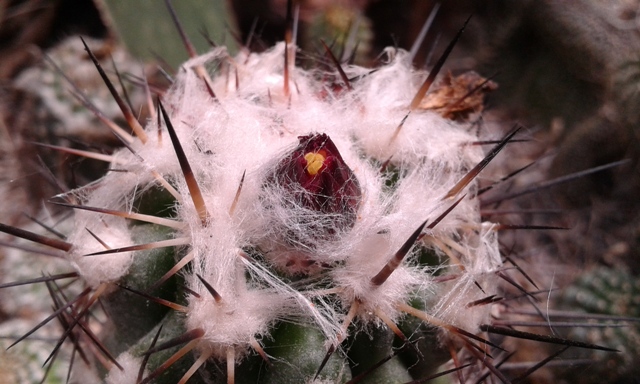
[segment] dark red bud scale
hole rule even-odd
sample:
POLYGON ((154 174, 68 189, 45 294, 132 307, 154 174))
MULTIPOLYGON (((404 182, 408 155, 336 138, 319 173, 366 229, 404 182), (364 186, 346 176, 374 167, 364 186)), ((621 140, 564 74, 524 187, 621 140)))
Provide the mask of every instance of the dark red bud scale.
POLYGON ((304 217, 309 211, 325 217, 314 217, 300 218, 296 224, 305 225, 307 220, 313 226, 312 231, 318 239, 327 239, 337 232, 349 229, 355 224, 357 212, 361 199, 361 190, 358 182, 353 172, 344 161, 332 140, 325 134, 312 134, 299 137, 299 145, 287 156, 278 163, 268 179, 267 184, 281 188, 286 202, 294 208, 302 208, 306 210, 304 217))

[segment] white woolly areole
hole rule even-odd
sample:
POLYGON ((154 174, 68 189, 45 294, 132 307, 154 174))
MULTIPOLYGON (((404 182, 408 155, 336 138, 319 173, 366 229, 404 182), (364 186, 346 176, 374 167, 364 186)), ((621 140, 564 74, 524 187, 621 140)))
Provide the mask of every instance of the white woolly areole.
MULTIPOLYGON (((276 320, 313 322, 332 343, 339 339, 341 323, 354 300, 362 303, 356 317, 363 323, 378 322, 377 311, 395 320, 402 316, 396 306, 416 297, 431 305, 425 310, 447 322, 475 332, 479 324, 488 318, 487 306, 466 308, 464 304, 481 297, 475 281, 491 292, 496 281, 487 277, 501 264, 494 230, 481 224, 478 203, 471 193, 434 228, 428 232, 420 247, 433 247, 441 256, 440 243, 461 261, 446 268, 461 277, 447 284, 434 283, 433 268, 419 265, 415 248, 383 284, 372 288, 371 280, 425 219, 432 222, 454 203, 442 198, 484 155, 478 146, 465 145, 477 139, 472 130, 427 111, 413 110, 400 131, 396 131, 426 73, 413 71, 404 52, 392 52, 389 62, 374 72, 358 67, 345 67, 348 77, 362 76, 351 84, 354 90, 329 91, 321 73, 290 67, 290 95, 283 93, 283 43, 266 52, 231 59, 223 47, 184 63, 163 101, 201 191, 210 218, 204 226, 196 210, 165 127, 159 137, 156 120, 148 123, 149 141, 143 146, 139 141, 131 145, 142 160, 123 149, 115 155, 117 167, 129 171, 108 174, 96 189, 81 197, 89 205, 128 211, 137 192, 158 184, 151 172, 159 173, 176 188, 180 195, 174 216, 187 225, 174 236, 189 238, 194 258, 193 271, 186 274, 186 285, 201 297, 189 296, 186 327, 205 331, 199 347, 223 358, 227 347, 246 349, 255 337, 268 336, 269 328, 276 320), (284 194, 286 186, 278 190, 267 178, 300 142, 299 135, 327 134, 354 175, 361 194, 354 221, 345 227, 334 227, 326 234, 321 220, 331 220, 331 215, 320 216, 284 194), (198 64, 217 71, 211 75, 216 99, 212 98, 194 69, 198 64), (398 180, 389 186, 390 175, 380 173, 380 165, 391 158, 390 165, 398 180), (196 273, 216 290, 222 300, 216 301, 201 282, 196 273), (291 269, 289 265, 298 259, 309 263, 309 269, 291 269), (234 212, 230 212, 243 173, 245 178, 234 212), (290 281, 291 277, 307 273, 304 280, 290 281), (306 214, 311 220, 299 220, 306 214)), ((115 280, 126 272, 129 255, 100 257, 101 273, 81 253, 98 251, 80 222, 72 240, 80 245, 71 256, 79 271, 91 283, 115 280)), ((129 245, 125 225, 116 220, 100 233, 111 246, 129 245)))
POLYGON ((105 384, 133 384, 137 383, 138 375, 142 360, 141 358, 137 358, 133 356, 128 352, 123 352, 117 359, 118 363, 122 366, 123 370, 121 370, 117 367, 113 367, 109 372, 105 379, 105 384))
POLYGON ((85 256, 91 253, 105 251, 105 247, 85 229, 91 230, 97 237, 111 248, 117 248, 131 245, 132 241, 124 219, 111 217, 105 217, 103 221, 97 220, 95 214, 88 212, 76 212, 75 219, 76 228, 81 229, 74 232, 70 239, 74 247, 66 256, 71 264, 83 278, 87 284, 94 288, 103 283, 115 282, 125 275, 132 262, 132 254, 128 252, 118 253, 109 255, 85 256))

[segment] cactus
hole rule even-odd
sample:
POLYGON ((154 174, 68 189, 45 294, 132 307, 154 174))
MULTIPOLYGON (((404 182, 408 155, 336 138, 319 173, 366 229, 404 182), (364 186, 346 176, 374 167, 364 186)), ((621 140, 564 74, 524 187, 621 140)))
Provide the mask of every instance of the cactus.
MULTIPOLYGON (((506 276, 496 234, 501 225, 481 220, 477 175, 519 131, 514 128, 486 154, 475 143, 480 139, 468 125, 448 118, 450 107, 439 114, 425 107, 425 96, 439 69, 428 74, 414 69, 406 51, 387 49, 384 64, 374 69, 336 64, 331 70, 295 67, 295 46, 288 40, 260 54, 242 51, 233 57, 222 46, 182 63, 169 90, 158 99, 158 108, 143 128, 123 101, 119 103, 134 134, 114 131, 126 147, 106 156, 82 153, 109 162, 109 171, 98 181, 56 196, 52 202, 75 210, 64 241, 2 225, 2 231, 46 245, 73 271, 44 279, 64 330, 59 344, 68 340, 83 361, 75 361, 74 381, 115 383, 162 382, 340 382, 355 381, 389 383, 429 378, 451 354, 466 361, 456 363, 465 378, 480 377, 486 369, 502 381, 509 380, 496 366, 500 348, 486 334, 502 332, 492 325, 491 307, 501 293, 498 275, 506 276), (76 279, 67 287, 57 281, 70 276, 76 279), (97 320, 90 315, 104 309, 106 317, 97 320)), ((551 342, 585 348, 611 349, 555 337, 551 342)))
MULTIPOLYGON (((625 269, 601 266, 585 272, 572 284, 565 289, 558 303, 564 310, 591 314, 598 316, 614 316, 621 313, 627 316, 624 326, 612 328, 595 328, 591 329, 575 328, 565 333, 573 339, 609 345, 623 352, 619 354, 604 354, 600 351, 575 350, 572 357, 576 359, 596 359, 604 362, 590 369, 598 375, 598 379, 583 378, 582 382, 594 382, 604 380, 610 382, 620 382, 631 381, 638 376, 639 369, 634 363, 639 353, 640 327, 637 320, 640 316, 640 300, 638 294, 640 290, 640 283, 625 269)), ((574 373, 570 371, 568 375, 574 373)))

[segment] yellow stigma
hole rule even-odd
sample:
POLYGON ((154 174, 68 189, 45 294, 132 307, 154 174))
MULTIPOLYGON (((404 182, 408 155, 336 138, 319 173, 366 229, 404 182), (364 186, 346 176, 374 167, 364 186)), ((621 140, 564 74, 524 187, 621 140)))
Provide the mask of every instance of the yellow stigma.
POLYGON ((309 152, 304 155, 304 157, 307 162, 306 170, 311 176, 315 176, 319 171, 324 163, 325 156, 320 153, 313 152, 309 152))

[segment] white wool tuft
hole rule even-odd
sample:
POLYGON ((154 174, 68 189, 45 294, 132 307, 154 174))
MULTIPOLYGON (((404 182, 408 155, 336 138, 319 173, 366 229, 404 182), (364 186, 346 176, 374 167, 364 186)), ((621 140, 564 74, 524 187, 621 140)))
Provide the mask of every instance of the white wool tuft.
POLYGON ((133 356, 128 352, 123 352, 117 359, 118 363, 122 366, 123 370, 121 370, 117 367, 113 367, 109 372, 105 379, 105 384, 133 384, 137 383, 138 375, 141 366, 142 358, 137 358, 133 356))
POLYGON ((92 253, 106 250, 104 246, 85 229, 91 230, 106 244, 111 248, 117 248, 131 245, 132 241, 124 219, 111 217, 105 217, 103 221, 96 220, 96 215, 89 212, 76 212, 76 230, 70 239, 74 247, 66 256, 72 265, 89 285, 94 288, 103 283, 114 282, 121 278, 127 271, 132 262, 132 254, 127 252, 101 256, 84 256, 92 253))

